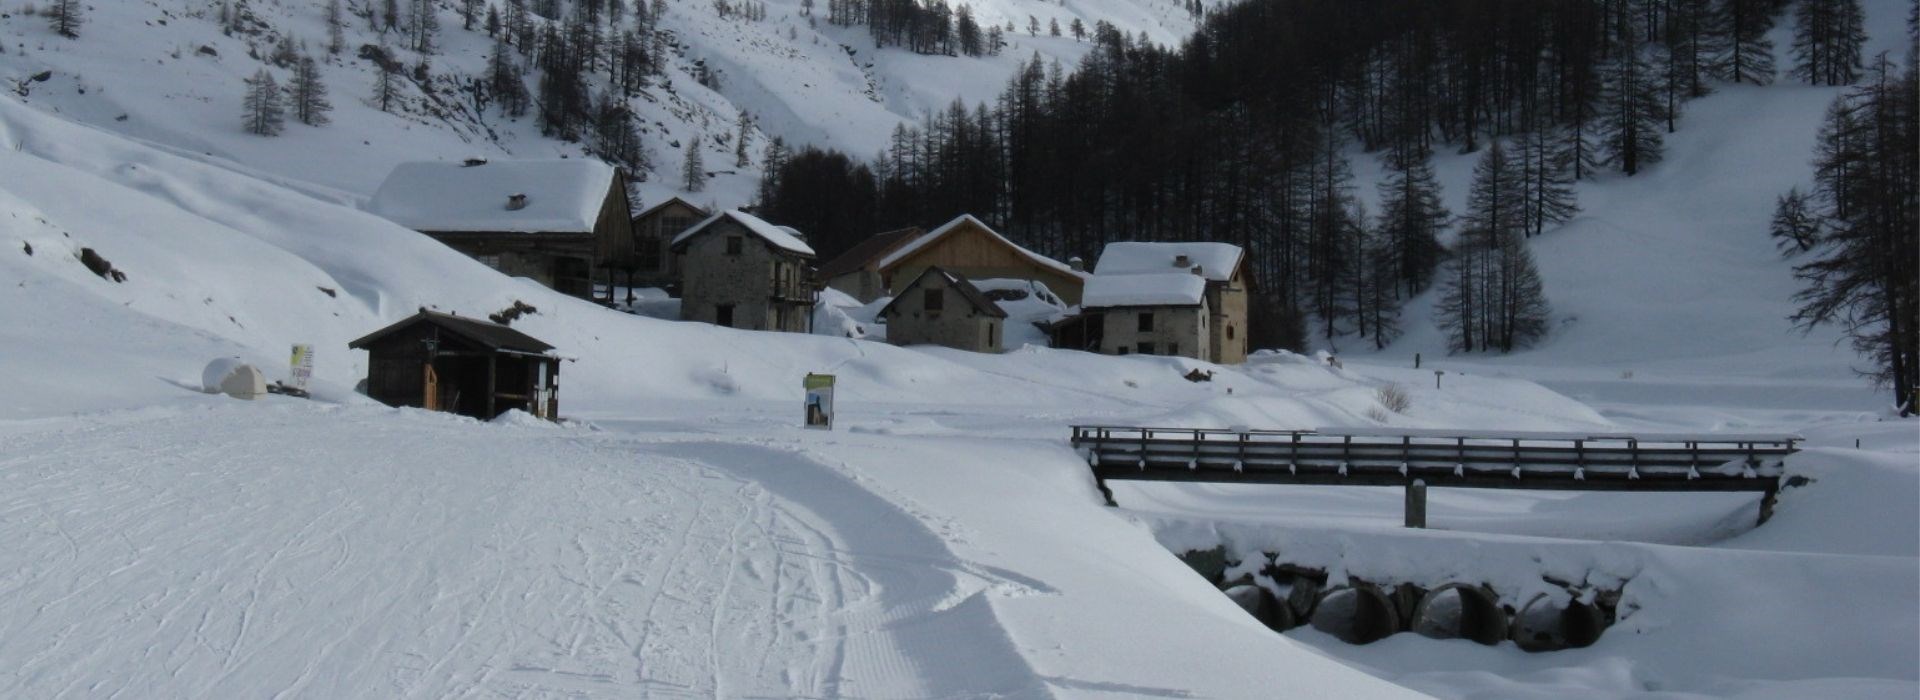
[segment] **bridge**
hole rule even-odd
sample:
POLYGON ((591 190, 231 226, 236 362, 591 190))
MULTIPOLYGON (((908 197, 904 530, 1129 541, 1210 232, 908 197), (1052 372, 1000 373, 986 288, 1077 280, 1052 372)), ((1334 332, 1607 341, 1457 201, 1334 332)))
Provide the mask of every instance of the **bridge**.
POLYGON ((1406 489, 1405 526, 1424 528, 1428 487, 1651 492, 1754 492, 1762 494, 1758 523, 1770 519, 1784 475, 1784 461, 1805 438, 1783 434, 1693 434, 1470 431, 1445 429, 1325 428, 1314 430, 1270 431, 1094 426, 1074 426, 1071 442, 1087 461, 1108 504, 1115 505, 1108 480, 1311 485, 1398 486, 1406 489))

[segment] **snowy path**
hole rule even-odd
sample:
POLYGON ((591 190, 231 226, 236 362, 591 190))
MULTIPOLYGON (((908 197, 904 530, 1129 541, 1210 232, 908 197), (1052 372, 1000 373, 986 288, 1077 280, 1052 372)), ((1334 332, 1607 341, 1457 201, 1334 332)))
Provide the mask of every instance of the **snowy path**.
POLYGON ((938 697, 987 693, 1044 697, 1048 692, 1009 644, 978 591, 1019 585, 957 562, 918 520, 794 452, 766 447, 690 442, 648 445, 618 436, 542 427, 480 426, 430 415, 277 407, 272 410, 153 411, 0 424, 0 541, 0 695, 12 697, 119 696, 287 697, 602 696, 938 697))

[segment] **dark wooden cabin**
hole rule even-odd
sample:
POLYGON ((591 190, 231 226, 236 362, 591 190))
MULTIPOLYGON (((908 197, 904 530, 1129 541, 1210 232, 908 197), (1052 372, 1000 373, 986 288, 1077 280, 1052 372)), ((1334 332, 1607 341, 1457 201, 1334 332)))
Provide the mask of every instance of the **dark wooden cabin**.
POLYGON ((560 358, 549 353, 554 347, 511 328, 483 320, 423 310, 418 313, 349 343, 350 348, 368 350, 370 357, 366 394, 390 406, 407 406, 454 413, 489 420, 515 408, 549 420, 557 420, 557 380, 560 358))

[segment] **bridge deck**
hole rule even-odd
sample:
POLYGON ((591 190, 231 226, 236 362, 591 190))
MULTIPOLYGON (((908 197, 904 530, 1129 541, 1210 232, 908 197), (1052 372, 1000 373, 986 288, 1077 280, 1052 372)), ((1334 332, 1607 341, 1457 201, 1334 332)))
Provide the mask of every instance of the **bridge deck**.
POLYGON ((1072 444, 1083 453, 1110 504, 1106 480, 1131 480, 1233 483, 1401 486, 1408 488, 1408 525, 1416 526, 1414 509, 1424 510, 1425 487, 1502 488, 1544 490, 1754 492, 1763 493, 1762 523, 1769 515, 1788 456, 1796 452, 1800 437, 1792 435, 1714 435, 1535 433, 1509 432, 1470 434, 1458 431, 1351 429, 1304 431, 1241 431, 1093 426, 1073 427, 1072 444))

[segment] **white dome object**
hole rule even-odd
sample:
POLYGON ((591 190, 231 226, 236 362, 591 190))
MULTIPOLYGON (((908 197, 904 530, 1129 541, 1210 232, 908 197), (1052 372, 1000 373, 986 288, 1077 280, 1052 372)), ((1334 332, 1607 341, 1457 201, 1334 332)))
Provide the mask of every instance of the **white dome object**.
POLYGON ((202 380, 203 390, 209 393, 223 393, 234 398, 253 400, 267 393, 264 377, 258 369, 235 358, 217 358, 209 363, 203 371, 202 380))

